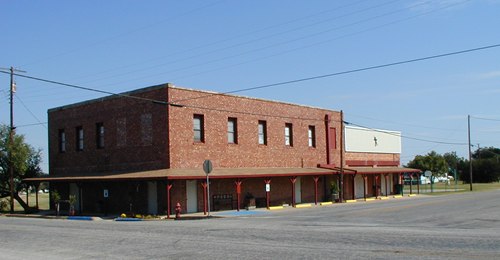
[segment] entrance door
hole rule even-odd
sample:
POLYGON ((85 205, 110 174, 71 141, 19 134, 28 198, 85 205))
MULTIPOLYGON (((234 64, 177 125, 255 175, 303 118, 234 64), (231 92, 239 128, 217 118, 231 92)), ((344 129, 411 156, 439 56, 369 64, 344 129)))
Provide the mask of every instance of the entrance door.
POLYGON ((198 211, 197 204, 197 181, 193 180, 186 180, 186 193, 187 203, 186 208, 187 206, 187 212, 190 213, 196 212, 198 211))
POLYGON ((80 211, 80 199, 79 189, 76 183, 70 183, 69 187, 70 189, 70 195, 74 195, 76 198, 76 202, 74 206, 76 211, 80 211))
POLYGON ((301 203, 301 177, 297 177, 296 179, 295 186, 295 202, 296 204, 301 203))
POLYGON ((148 182, 148 213, 154 215, 158 214, 157 192, 157 183, 155 182, 148 182))

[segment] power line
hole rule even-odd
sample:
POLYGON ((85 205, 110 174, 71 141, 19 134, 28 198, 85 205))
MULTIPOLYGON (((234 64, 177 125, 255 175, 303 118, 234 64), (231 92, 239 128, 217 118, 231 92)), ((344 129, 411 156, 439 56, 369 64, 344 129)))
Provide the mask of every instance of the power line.
POLYGON ((388 131, 381 130, 368 127, 353 123, 349 122, 343 122, 347 125, 352 125, 368 129, 374 131, 387 134, 397 136, 401 136, 399 137, 403 138, 420 141, 425 142, 438 144, 455 145, 468 145, 468 143, 461 143, 445 142, 433 140, 429 140, 420 138, 411 137, 398 134, 388 131))
POLYGON ((46 130, 47 128, 47 126, 43 123, 39 119, 26 105, 17 94, 15 96, 25 109, 35 118, 39 125, 42 125, 46 130))
POLYGON ((321 75, 298 79, 275 83, 253 87, 236 90, 220 93, 215 93, 202 96, 185 99, 178 100, 174 101, 175 103, 209 97, 211 96, 220 95, 230 94, 247 91, 268 88, 284 85, 302 82, 314 80, 336 76, 348 74, 365 71, 384 68, 389 67, 406 64, 428 60, 440 58, 472 52, 488 49, 500 47, 500 44, 495 44, 486 46, 469 49, 458 51, 435 55, 419 58, 390 63, 361 68, 327 74, 321 75))
POLYGON ((500 122, 500 119, 486 118, 482 117, 470 116, 472 118, 480 120, 489 121, 495 121, 500 122))

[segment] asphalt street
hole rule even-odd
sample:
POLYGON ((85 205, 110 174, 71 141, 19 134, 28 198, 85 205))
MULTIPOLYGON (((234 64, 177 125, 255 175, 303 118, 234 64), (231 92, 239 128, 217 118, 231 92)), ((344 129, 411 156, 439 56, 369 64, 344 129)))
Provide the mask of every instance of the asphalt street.
POLYGON ((254 214, 197 220, 166 221, 117 222, 112 220, 92 221, 80 221, 7 217, 0 217, 0 259, 201 259, 402 259, 500 259, 500 190, 486 192, 454 194, 436 196, 424 195, 369 202, 363 202, 299 209, 292 208, 276 211, 260 211, 254 214))

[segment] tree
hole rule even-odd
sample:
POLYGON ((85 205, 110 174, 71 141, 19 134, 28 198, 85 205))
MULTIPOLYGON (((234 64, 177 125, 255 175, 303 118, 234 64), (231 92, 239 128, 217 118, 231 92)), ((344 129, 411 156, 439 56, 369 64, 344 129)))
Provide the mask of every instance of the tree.
POLYGON ((41 151, 35 149, 30 145, 26 143, 23 135, 14 134, 12 139, 13 139, 12 145, 9 145, 9 135, 10 127, 3 124, 0 127, 0 197, 10 196, 10 175, 9 150, 12 155, 12 161, 14 185, 14 191, 16 195, 20 191, 22 187, 21 183, 23 178, 30 177, 36 177, 41 175, 42 171, 39 165, 41 161, 41 151))
POLYGON ((444 157, 432 150, 431 152, 424 156, 418 155, 411 161, 407 165, 408 167, 413 168, 419 169, 423 171, 430 170, 433 174, 433 176, 441 176, 445 174, 449 171, 449 167, 444 157))

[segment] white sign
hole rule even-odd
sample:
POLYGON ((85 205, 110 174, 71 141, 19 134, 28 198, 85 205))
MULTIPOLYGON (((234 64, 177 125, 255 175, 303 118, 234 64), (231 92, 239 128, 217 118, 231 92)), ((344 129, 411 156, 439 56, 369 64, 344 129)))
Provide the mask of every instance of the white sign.
POLYGON ((271 188, 270 189, 270 184, 266 184, 265 187, 266 192, 270 192, 271 188))
POLYGON ((108 189, 104 189, 104 190, 103 194, 104 198, 108 198, 109 197, 109 193, 108 189))
POLYGON ((424 172, 424 176, 428 177, 432 176, 432 172, 428 170, 424 172))
POLYGON ((401 133, 396 131, 392 131, 372 129, 362 128, 358 127, 346 126, 345 129, 345 148, 347 152, 355 152, 378 153, 392 153, 401 154, 401 133))

